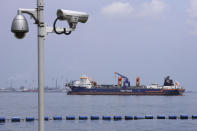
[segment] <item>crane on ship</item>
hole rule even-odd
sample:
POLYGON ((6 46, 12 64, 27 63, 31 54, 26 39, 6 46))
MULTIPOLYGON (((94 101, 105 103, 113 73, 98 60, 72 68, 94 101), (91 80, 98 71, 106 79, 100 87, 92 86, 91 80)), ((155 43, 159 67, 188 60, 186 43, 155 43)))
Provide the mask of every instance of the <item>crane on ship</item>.
POLYGON ((118 85, 122 87, 122 88, 126 88, 128 86, 129 87, 130 86, 130 82, 128 78, 125 76, 119 73, 115 72, 114 73, 114 74, 119 76, 118 79, 118 85), (122 78, 123 80, 123 86, 122 83, 122 78))

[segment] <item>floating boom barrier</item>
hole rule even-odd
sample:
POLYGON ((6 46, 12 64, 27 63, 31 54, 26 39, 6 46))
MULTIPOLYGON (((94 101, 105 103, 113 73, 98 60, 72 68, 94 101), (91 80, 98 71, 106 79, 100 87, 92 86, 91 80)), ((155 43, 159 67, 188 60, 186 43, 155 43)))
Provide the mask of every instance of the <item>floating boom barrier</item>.
MULTIPOLYGON (((94 115, 89 117, 87 116, 77 116, 79 117, 72 116, 68 116, 64 117, 60 116, 47 117, 49 116, 44 117, 45 122, 46 121, 51 121, 51 120, 55 121, 70 120, 109 120, 107 121, 112 120, 116 121, 125 120, 140 120, 144 119, 151 120, 155 119, 160 120, 162 119, 167 120, 190 120, 188 119, 194 120, 196 119, 197 121, 197 115, 191 115, 193 116, 185 115, 179 115, 181 116, 173 115, 166 116, 164 115, 159 115, 155 116, 151 115, 139 116, 133 116, 129 115, 123 116, 98 116, 94 115)), ((22 117, 24 118, 16 117, 7 118, 5 117, 0 117, 0 123, 11 122, 32 122, 38 120, 37 118, 33 117, 22 117)))

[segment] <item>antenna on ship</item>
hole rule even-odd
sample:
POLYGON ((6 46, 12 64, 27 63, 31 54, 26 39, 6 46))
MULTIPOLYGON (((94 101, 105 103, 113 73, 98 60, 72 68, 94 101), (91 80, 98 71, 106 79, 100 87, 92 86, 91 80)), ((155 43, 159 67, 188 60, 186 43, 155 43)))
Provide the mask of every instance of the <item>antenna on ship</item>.
POLYGON ((114 82, 116 86, 116 83, 117 77, 115 73, 114 74, 114 82))

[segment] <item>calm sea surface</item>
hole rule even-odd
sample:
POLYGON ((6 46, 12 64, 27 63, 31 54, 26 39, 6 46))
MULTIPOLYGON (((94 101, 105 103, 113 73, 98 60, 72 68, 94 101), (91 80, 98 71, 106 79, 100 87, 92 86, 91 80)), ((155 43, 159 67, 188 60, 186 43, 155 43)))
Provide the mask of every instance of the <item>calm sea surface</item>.
MULTIPOLYGON (((54 116, 60 116, 64 117, 70 115, 78 117, 80 115, 87 116, 96 115, 101 116, 106 115, 110 116, 117 115, 137 115, 141 116, 148 115, 155 115, 153 116, 162 115, 181 115, 179 114, 197 115, 197 93, 185 93, 184 96, 88 96, 70 96, 63 93, 45 93, 45 116, 53 117, 54 116)), ((51 120, 45 122, 45 131, 112 131, 150 131, 154 130, 165 131, 197 131, 197 120, 159 120, 153 119, 155 120, 131 120, 127 121, 123 120, 119 121, 106 121, 100 120, 96 121, 86 120, 81 120, 67 121, 69 120, 55 121, 51 120)), ((0 115, 7 118, 16 117, 20 117, 24 118, 27 116, 32 116, 37 118, 37 93, 0 93, 0 115)), ((37 131, 37 121, 32 122, 26 122, 14 123, 8 122, 4 123, 0 123, 0 131, 37 131)))

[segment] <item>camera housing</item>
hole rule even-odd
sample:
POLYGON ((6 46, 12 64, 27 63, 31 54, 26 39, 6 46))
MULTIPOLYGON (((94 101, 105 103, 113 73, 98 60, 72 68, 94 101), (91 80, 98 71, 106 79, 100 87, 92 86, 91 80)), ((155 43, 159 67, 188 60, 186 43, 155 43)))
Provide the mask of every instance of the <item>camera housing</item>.
POLYGON ((12 32, 13 32, 16 38, 20 39, 24 38, 26 33, 29 32, 28 24, 26 18, 21 14, 17 14, 19 15, 16 15, 12 22, 11 31, 12 32))
POLYGON ((69 10, 58 9, 57 12, 57 16, 59 19, 60 20, 67 20, 68 23, 71 28, 75 29, 78 22, 85 23, 87 22, 88 18, 88 14, 84 12, 73 11, 69 10))

